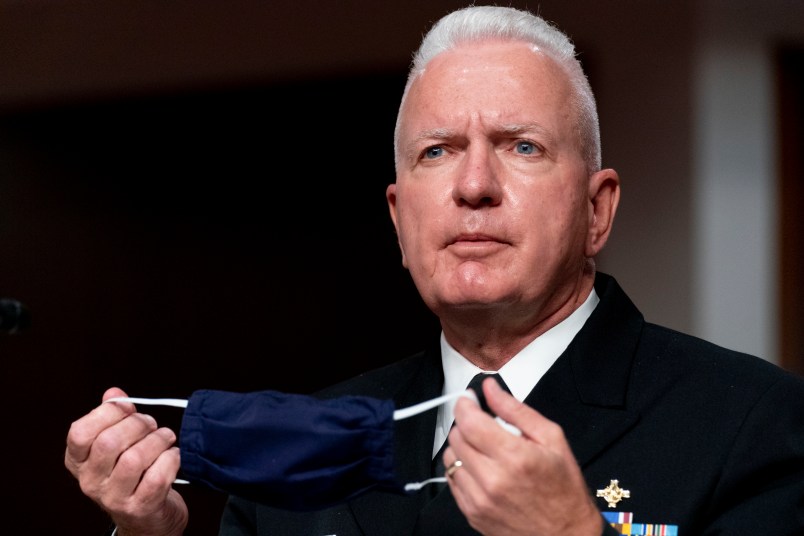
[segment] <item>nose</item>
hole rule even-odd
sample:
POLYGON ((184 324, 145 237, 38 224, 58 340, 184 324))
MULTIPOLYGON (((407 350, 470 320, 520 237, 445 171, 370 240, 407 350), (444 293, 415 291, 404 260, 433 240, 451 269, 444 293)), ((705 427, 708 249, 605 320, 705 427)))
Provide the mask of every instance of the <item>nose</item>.
POLYGON ((469 147, 465 154, 465 159, 459 173, 453 189, 453 200, 460 206, 478 207, 498 205, 501 201, 503 188, 501 182, 501 175, 498 161, 492 148, 469 147))

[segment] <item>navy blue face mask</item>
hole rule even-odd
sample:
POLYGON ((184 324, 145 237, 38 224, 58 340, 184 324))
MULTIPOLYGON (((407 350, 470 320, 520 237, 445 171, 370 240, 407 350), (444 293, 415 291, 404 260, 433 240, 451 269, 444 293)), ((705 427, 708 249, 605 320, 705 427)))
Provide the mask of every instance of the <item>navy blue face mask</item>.
POLYGON ((360 397, 347 397, 329 400, 320 400, 307 396, 265 391, 242 394, 202 389, 192 394, 182 419, 180 445, 182 473, 188 480, 259 502, 291 509, 316 509, 350 499, 371 489, 405 492, 395 479, 393 443, 394 434, 393 405, 391 401, 360 397))
POLYGON ((176 481, 198 484, 271 506, 294 510, 316 510, 344 502, 371 490, 410 493, 432 482, 443 482, 446 478, 438 477, 421 482, 403 484, 397 479, 394 469, 394 421, 415 415, 461 396, 477 399, 471 391, 450 394, 407 408, 396 410, 392 401, 360 396, 349 396, 323 400, 311 396, 268 391, 241 393, 213 390, 197 390, 188 400, 168 399, 114 398, 106 402, 116 401, 184 407, 179 440, 182 479, 176 481))

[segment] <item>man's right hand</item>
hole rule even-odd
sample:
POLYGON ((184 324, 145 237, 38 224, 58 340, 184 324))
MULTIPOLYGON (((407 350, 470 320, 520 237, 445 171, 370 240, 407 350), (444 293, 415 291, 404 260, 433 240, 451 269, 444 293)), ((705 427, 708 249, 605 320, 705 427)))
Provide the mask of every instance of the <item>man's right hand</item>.
MULTIPOLYGON (((65 466, 77 479, 83 492, 109 514, 117 526, 117 536, 180 536, 188 522, 187 506, 179 493, 171 487, 180 467, 179 449, 175 446, 176 434, 168 428, 159 428, 152 416, 137 412, 133 404, 117 402, 104 403, 71 424, 68 434, 65 455, 65 466)), ((127 397, 126 393, 117 388, 110 388, 103 395, 103 401, 113 397, 127 397)))

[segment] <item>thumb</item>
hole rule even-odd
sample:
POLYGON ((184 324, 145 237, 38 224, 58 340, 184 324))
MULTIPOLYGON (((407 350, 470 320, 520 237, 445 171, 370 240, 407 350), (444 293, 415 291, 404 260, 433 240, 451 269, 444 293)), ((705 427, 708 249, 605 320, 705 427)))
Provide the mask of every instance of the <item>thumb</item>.
POLYGON ((553 448, 558 447, 563 451, 567 444, 563 429, 558 424, 545 417, 541 413, 516 399, 509 393, 504 390, 495 382, 484 382, 485 395, 490 408, 495 412, 498 417, 519 430, 521 434, 531 440, 553 448))
POLYGON ((105 401, 111 398, 124 397, 128 396, 125 391, 120 388, 116 387, 111 387, 105 391, 101 400, 105 401))

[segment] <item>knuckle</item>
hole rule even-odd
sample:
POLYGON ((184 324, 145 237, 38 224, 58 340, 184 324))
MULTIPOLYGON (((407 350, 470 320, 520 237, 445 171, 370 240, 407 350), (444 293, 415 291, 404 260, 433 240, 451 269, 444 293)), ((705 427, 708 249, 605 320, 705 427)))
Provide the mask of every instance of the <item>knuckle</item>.
POLYGON ((79 478, 78 480, 80 488, 83 494, 100 503, 100 497, 99 488, 95 482, 86 478, 79 478))
POLYGON ((488 502, 488 507, 492 507, 496 504, 499 504, 497 500, 503 496, 507 488, 503 478, 499 473, 496 472, 490 475, 484 486, 485 494, 483 498, 484 503, 488 502))
POLYGON ((115 455, 121 448, 121 440, 119 436, 111 430, 107 429, 100 433, 91 443, 92 451, 96 453, 101 457, 105 457, 111 455, 115 455))
POLYGON ((67 443, 68 447, 85 448, 89 446, 94 438, 94 436, 88 433, 87 427, 86 427, 81 420, 72 422, 67 434, 67 443))
POLYGON ((141 472, 144 466, 144 459, 138 449, 130 448, 122 452, 117 461, 117 468, 125 474, 129 474, 139 472, 141 472))
POLYGON ((474 511, 475 515, 481 515, 486 512, 490 512, 496 508, 496 501, 488 489, 487 493, 483 494, 475 499, 474 504, 474 511))

